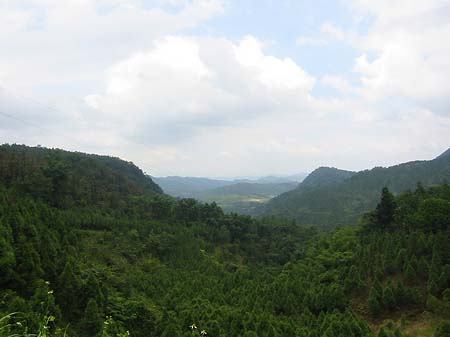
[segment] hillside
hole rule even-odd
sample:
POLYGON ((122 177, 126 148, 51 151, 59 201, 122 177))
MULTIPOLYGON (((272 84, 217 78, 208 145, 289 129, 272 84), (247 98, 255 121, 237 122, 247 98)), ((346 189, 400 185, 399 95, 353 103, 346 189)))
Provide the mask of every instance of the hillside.
POLYGON ((396 194, 414 188, 419 182, 426 186, 437 184, 450 180, 450 154, 447 150, 444 154, 432 160, 426 161, 414 161, 386 168, 380 167, 355 173, 328 168, 319 169, 306 178, 296 189, 285 193, 271 200, 265 205, 257 210, 258 214, 271 215, 294 218, 300 223, 311 224, 321 226, 326 226, 344 224, 355 224, 360 216, 375 206, 381 188, 386 186, 396 194))
POLYGON ((5 145, 0 145, 0 181, 5 187, 17 189, 47 202, 55 206, 69 208, 75 206, 95 205, 105 207, 117 207, 121 198, 137 195, 151 195, 163 193, 160 187, 156 184, 137 167, 133 163, 124 161, 114 157, 102 156, 66 151, 58 149, 48 149, 40 147, 29 147, 22 145, 5 145))
MULTIPOLYGON (((0 173, 0 336, 83 337, 176 337, 199 336, 204 329, 208 336, 281 337, 288 336, 327 337, 445 337, 450 325, 446 320, 450 319, 450 189, 448 184, 394 196, 387 189, 383 190, 375 209, 363 217, 360 227, 347 227, 328 232, 319 232, 313 228, 278 219, 254 219, 250 217, 224 213, 214 204, 201 204, 192 199, 174 199, 150 189, 134 186, 129 171, 136 172, 133 165, 114 161, 120 168, 92 177, 92 168, 105 166, 104 157, 46 149, 19 147, 26 155, 18 156, 16 147, 3 146, 2 158, 15 157, 13 167, 19 170, 43 154, 68 165, 64 172, 98 185, 104 194, 113 193, 118 199, 112 204, 103 199, 95 204, 80 203, 92 195, 87 189, 71 190, 77 186, 69 183, 61 196, 74 196, 71 203, 56 203, 22 184, 26 176, 4 169, 0 173), (134 188, 118 189, 115 182, 126 181, 134 188), (82 158, 84 164, 71 166, 69 158, 82 158), (109 183, 103 175, 114 177, 109 183)), ((59 170, 46 170, 34 180, 35 186, 42 186, 41 180, 56 182, 61 176, 59 170)), ((48 166, 39 162, 33 172, 48 166)), ((146 177, 141 181, 150 186, 146 177)))
POLYGON ((336 168, 324 167, 320 167, 315 170, 305 178, 297 188, 302 190, 305 189, 318 187, 327 186, 339 183, 352 176, 357 172, 342 170, 336 168))

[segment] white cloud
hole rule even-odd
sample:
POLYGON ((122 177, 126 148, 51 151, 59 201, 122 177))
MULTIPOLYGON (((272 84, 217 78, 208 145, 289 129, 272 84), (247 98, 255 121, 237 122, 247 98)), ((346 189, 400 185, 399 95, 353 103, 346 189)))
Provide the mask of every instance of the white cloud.
MULTIPOLYGON (((0 83, 7 83, 9 88, 22 91, 26 90, 32 92, 39 86, 71 85, 73 87, 94 87, 105 68, 149 46, 154 39, 162 35, 179 32, 185 29, 194 27, 222 12, 224 7, 223 0, 198 0, 177 2, 176 8, 169 12, 157 7, 146 1, 120 0, 24 0, 24 1, 0 1, 0 40, 2 44, 2 53, 0 53, 0 83)), ((166 0, 157 2, 172 2, 166 0)))
POLYGON ((449 106, 449 8, 436 1, 348 1, 367 29, 340 28, 333 22, 324 23, 312 37, 301 36, 296 44, 333 47, 339 43, 355 47, 359 54, 351 74, 322 75, 318 86, 314 74, 305 71, 301 63, 306 48, 296 48, 297 59, 276 55, 266 43, 251 35, 234 40, 228 38, 193 36, 194 29, 224 11, 224 2, 211 0, 23 0, 20 7, 17 1, 0 1, 0 83, 6 90, 0 92, 0 108, 6 109, 22 120, 41 126, 50 131, 0 116, 0 132, 4 141, 64 147, 68 149, 116 155, 135 162, 151 174, 216 175, 257 175, 271 173, 293 173, 325 165, 354 169, 393 164, 419 157, 425 159, 448 146, 449 116, 436 114, 435 106, 449 106), (57 107, 53 110, 17 97, 8 96, 8 92, 23 94, 57 107), (328 96, 316 94, 323 85, 340 91, 328 96))
POLYGON ((349 94, 356 91, 356 90, 348 81, 344 76, 328 75, 326 75, 321 78, 321 83, 325 85, 333 88, 343 93, 349 94))
POLYGON ((265 54, 263 43, 251 36, 246 37, 236 44, 224 39, 207 39, 169 36, 158 40, 151 51, 135 54, 107 70, 106 89, 104 93, 86 96, 86 101, 90 106, 98 110, 104 118, 115 120, 122 131, 133 132, 138 135, 153 132, 154 137, 148 135, 146 140, 152 142, 169 141, 161 133, 170 132, 172 141, 184 140, 192 131, 207 127, 221 127, 260 117, 267 114, 301 113, 302 108, 310 104, 310 93, 316 80, 300 68, 295 62, 288 58, 281 59, 265 54), (215 59, 220 56, 220 63, 215 59))
POLYGON ((360 76, 366 97, 377 100, 390 97, 401 97, 434 107, 450 104, 450 45, 449 41, 450 31, 450 4, 447 0, 419 1, 383 1, 355 0, 351 2, 354 9, 360 13, 373 16, 373 22, 370 26, 367 34, 358 36, 357 47, 363 52, 356 60, 354 69, 360 76))
POLYGON ((236 58, 241 65, 248 68, 254 69, 257 74, 258 79, 266 86, 273 89, 294 89, 303 91, 307 93, 311 90, 315 83, 315 79, 309 75, 302 69, 290 58, 279 59, 272 56, 267 56, 263 54, 263 46, 261 42, 249 35, 241 41, 239 45, 234 47, 236 58))

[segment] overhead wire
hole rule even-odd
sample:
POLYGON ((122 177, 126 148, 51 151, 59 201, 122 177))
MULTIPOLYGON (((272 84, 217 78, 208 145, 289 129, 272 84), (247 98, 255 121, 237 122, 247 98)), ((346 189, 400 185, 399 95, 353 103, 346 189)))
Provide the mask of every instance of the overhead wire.
MULTIPOLYGON (((24 124, 38 129, 47 133, 62 137, 70 141, 74 142, 79 143, 79 141, 72 138, 59 132, 43 127, 37 124, 23 119, 6 112, 0 110, 0 115, 15 120, 24 124)), ((51 110, 60 114, 64 114, 64 112, 58 108, 45 104, 34 99, 8 91, 9 94, 19 99, 24 100, 30 101, 34 104, 39 105, 43 108, 47 110, 51 110)), ((143 143, 124 137, 125 140, 129 142, 143 147, 147 147, 147 145, 143 143)), ((153 168, 149 169, 160 176, 163 176, 160 171, 153 168)), ((145 163, 149 163, 145 160, 139 160, 145 163)))

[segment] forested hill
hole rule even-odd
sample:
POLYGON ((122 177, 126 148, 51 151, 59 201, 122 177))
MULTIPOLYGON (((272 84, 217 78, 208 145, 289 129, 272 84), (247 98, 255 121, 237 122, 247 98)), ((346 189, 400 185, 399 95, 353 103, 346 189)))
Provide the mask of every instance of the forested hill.
POLYGON ((322 226, 349 224, 355 224, 360 216, 375 206, 381 188, 386 186, 396 194, 414 188, 419 182, 426 186, 437 184, 450 180, 450 149, 437 158, 427 161, 414 161, 386 168, 380 167, 355 173, 327 168, 318 169, 308 177, 294 190, 285 193, 271 200, 258 210, 258 214, 271 215, 294 218, 300 223, 322 226), (316 179, 318 171, 320 179, 316 179))
POLYGON ((446 185, 424 188, 395 197, 385 188, 376 207, 362 219, 360 227, 348 227, 330 232, 319 232, 313 228, 274 218, 260 219, 225 213, 216 205, 199 203, 192 199, 173 199, 152 189, 137 189, 129 175, 106 164, 105 173, 92 176, 93 167, 102 168, 103 163, 95 165, 83 155, 52 150, 24 149, 48 155, 37 164, 19 151, 11 158, 4 154, 12 149, 5 146, 1 158, 10 158, 0 178, 0 337, 189 337, 201 335, 215 337, 447 337, 450 328, 450 262, 450 187, 446 185), (87 202, 91 197, 87 189, 79 189, 69 178, 72 173, 78 179, 100 186, 105 196, 91 204, 87 202), (44 179, 64 202, 60 203, 49 191, 38 193, 32 187, 46 185, 29 177, 40 170, 36 177, 44 179), (55 155, 58 163, 67 163, 62 180, 60 169, 46 170, 55 155), (85 160, 81 165, 69 165, 71 156, 85 160), (117 180, 128 182, 129 188, 119 189, 116 185, 117 180))
POLYGON ((320 167, 315 170, 306 177, 299 185, 296 189, 301 189, 314 188, 318 187, 331 185, 339 183, 352 176, 357 172, 336 169, 338 168, 326 167, 320 167))
POLYGON ((118 158, 73 152, 56 149, 50 149, 39 147, 30 147, 22 145, 0 145, 0 182, 5 186, 31 195, 47 202, 54 206, 67 208, 78 206, 94 205, 108 207, 120 207, 119 202, 125 197, 136 195, 151 195, 163 193, 160 187, 156 184, 137 167, 133 163, 124 161, 118 158))

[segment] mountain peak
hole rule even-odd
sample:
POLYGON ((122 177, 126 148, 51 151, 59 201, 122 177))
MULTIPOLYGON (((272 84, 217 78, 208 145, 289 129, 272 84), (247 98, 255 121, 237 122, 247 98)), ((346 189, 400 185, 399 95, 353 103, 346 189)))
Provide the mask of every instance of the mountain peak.
POLYGON ((356 173, 352 171, 343 170, 333 167, 327 167, 321 166, 309 174, 300 185, 304 187, 307 186, 317 186, 328 185, 340 182, 350 177, 356 173))
POLYGON ((441 154, 434 159, 438 159, 450 156, 450 148, 449 148, 441 154))

